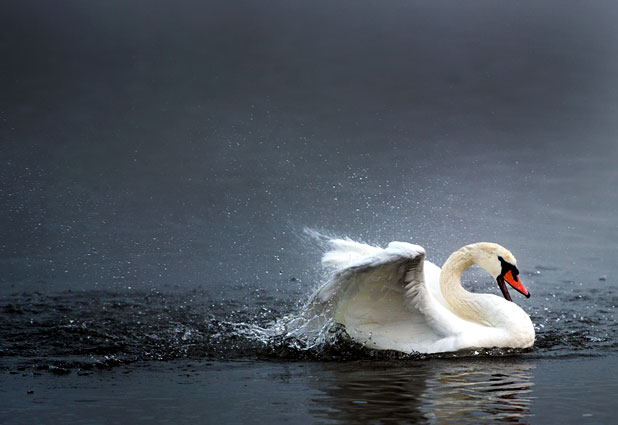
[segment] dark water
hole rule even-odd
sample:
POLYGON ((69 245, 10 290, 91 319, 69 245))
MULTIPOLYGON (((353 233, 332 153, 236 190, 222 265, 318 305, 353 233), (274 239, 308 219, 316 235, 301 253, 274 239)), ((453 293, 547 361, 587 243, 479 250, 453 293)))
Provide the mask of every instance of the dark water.
POLYGON ((7 376, 3 396, 11 402, 5 409, 10 423, 144 423, 148 422, 185 423, 205 422, 264 423, 370 423, 391 422, 414 423, 614 423, 615 407, 607 404, 616 386, 607 376, 617 373, 616 363, 596 357, 541 362, 522 358, 416 362, 412 363, 364 361, 342 363, 292 362, 230 362, 182 361, 141 364, 97 372, 87 377, 71 375, 60 377, 47 374, 31 377, 7 376))
MULTIPOLYGON (((4 2, 0 16, 0 357, 0 415, 6 423, 224 423, 228 422, 361 423, 402 422, 443 423, 613 423, 616 404, 618 272, 618 191, 618 38, 615 28, 618 10, 613 2, 404 2, 139 2, 4 2), (382 245, 394 239, 422 244, 437 265, 463 244, 484 240, 501 243, 515 254, 531 299, 515 299, 531 316, 538 335, 532 351, 484 350, 457 355, 411 356, 372 351, 351 343, 340 329, 331 329, 317 345, 276 332, 279 319, 298 311, 325 276, 319 265, 321 245, 305 233, 305 228, 382 245)), ((499 293, 490 279, 477 270, 465 274, 470 290, 499 293)))

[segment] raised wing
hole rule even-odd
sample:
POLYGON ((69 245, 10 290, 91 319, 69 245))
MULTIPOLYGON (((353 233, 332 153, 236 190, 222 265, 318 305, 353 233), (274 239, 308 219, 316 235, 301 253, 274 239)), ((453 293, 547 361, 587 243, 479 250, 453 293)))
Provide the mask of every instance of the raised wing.
POLYGON ((425 251, 421 246, 402 242, 391 242, 386 249, 371 246, 347 240, 332 240, 330 242, 334 249, 324 254, 322 261, 324 265, 336 268, 335 274, 330 281, 319 289, 316 295, 321 302, 329 301, 336 295, 353 290, 355 286, 373 282, 381 282, 385 288, 402 293, 406 284, 405 279, 408 272, 413 273, 409 276, 422 276, 425 251))
MULTIPOLYGON (((461 319, 451 312, 434 293, 436 284, 432 283, 430 291, 425 282, 425 251, 421 246, 400 242, 393 242, 383 249, 345 240, 330 241, 334 249, 324 255, 323 262, 336 270, 331 280, 319 289, 314 296, 314 303, 322 306, 319 310, 332 316, 336 322, 343 324, 352 338, 371 347, 383 349, 393 349, 406 352, 419 351, 428 352, 440 341, 458 334, 461 329, 461 319)), ((436 275, 432 269, 431 276, 436 275)))

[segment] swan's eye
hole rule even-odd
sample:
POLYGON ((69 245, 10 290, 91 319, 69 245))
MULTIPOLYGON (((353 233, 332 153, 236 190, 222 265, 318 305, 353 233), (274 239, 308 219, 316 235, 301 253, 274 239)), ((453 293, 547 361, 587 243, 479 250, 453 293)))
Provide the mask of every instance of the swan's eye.
POLYGON ((519 272, 518 268, 514 265, 509 262, 505 261, 502 256, 498 256, 498 260, 499 259, 501 263, 502 271, 501 275, 503 276, 509 271, 513 272, 512 273, 514 277, 518 276, 519 272))

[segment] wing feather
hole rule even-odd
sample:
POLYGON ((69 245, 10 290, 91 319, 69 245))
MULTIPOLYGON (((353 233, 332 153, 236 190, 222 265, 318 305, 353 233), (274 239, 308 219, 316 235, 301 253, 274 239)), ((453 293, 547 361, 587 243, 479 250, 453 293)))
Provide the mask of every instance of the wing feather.
MULTIPOLYGON (((431 352, 438 344, 449 343, 461 330, 461 320, 450 311, 440 292, 439 283, 432 281, 430 289, 425 283, 425 250, 420 246, 402 242, 392 242, 384 249, 347 240, 335 240, 330 242, 334 249, 324 254, 323 263, 336 269, 332 278, 315 293, 314 307, 321 306, 320 311, 331 313, 335 321, 344 325, 352 338, 371 347, 382 349, 393 349, 406 352, 418 351, 431 352)), ((438 280, 439 268, 429 263, 427 272, 432 279, 438 280)))
POLYGON ((334 240, 330 242, 334 249, 324 254, 322 261, 324 265, 339 266, 333 277, 326 284, 319 288, 316 295, 321 302, 326 302, 341 292, 347 292, 352 286, 369 281, 382 281, 385 287, 403 293, 405 274, 412 264, 422 264, 425 254, 424 250, 421 246, 400 242, 392 242, 384 249, 347 240, 334 240))
POLYGON ((439 299, 428 287, 424 279, 424 263, 417 265, 413 265, 407 272, 404 279, 405 287, 405 304, 410 311, 419 311, 425 319, 426 323, 434 330, 437 336, 442 337, 451 336, 460 332, 460 319, 446 307, 446 301, 442 302, 443 298, 441 294, 439 299))

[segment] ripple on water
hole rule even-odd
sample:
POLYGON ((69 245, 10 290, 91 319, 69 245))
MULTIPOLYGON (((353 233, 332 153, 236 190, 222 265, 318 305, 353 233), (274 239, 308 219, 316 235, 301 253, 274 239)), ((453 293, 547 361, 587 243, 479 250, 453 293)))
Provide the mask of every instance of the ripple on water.
MULTIPOLYGON (((204 290, 185 293, 135 292, 120 293, 100 291, 67 292, 55 294, 23 293, 4 297, 0 306, 0 365, 6 370, 22 370, 33 368, 59 374, 75 371, 86 373, 97 368, 107 368, 138 361, 184 359, 257 359, 338 361, 371 360, 415 360, 433 358, 451 358, 455 356, 505 356, 522 354, 521 350, 484 349, 430 356, 371 350, 351 340, 341 326, 333 323, 323 323, 317 333, 305 333, 298 315, 284 314, 299 309, 293 302, 285 303, 264 293, 256 304, 250 305, 238 300, 216 300, 204 290)), ((611 291, 583 291, 557 294, 537 292, 541 301, 529 308, 537 333, 535 349, 522 352, 534 357, 593 356, 615 351, 618 346, 614 315, 617 298, 611 291)))

